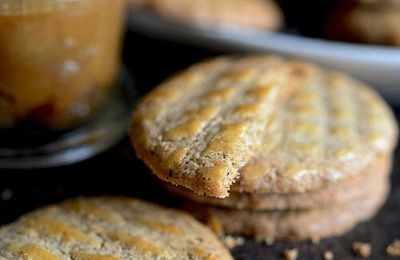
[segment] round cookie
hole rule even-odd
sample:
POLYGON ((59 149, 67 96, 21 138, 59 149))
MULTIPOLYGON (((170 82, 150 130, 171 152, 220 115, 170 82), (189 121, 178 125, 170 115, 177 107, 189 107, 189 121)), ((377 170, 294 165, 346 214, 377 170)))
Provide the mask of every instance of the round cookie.
POLYGON ((11 259, 86 260, 150 259, 233 259, 213 233, 188 214, 174 210, 167 209, 135 199, 115 198, 88 198, 71 200, 57 205, 47 207, 25 215, 15 222, 0 229, 0 258, 11 259))
POLYGON ((205 26, 228 25, 275 30, 281 26, 282 22, 282 15, 280 10, 273 0, 191 0, 148 0, 148 8, 165 17, 183 22, 187 22, 205 26))
POLYGON ((155 174, 165 181, 191 189, 197 194, 223 198, 228 196, 231 184, 233 191, 255 193, 298 193, 321 189, 332 183, 352 178, 360 173, 377 158, 388 157, 392 152, 397 139, 397 127, 393 114, 383 99, 370 87, 342 73, 325 71, 307 63, 283 60, 277 56, 222 57, 197 64, 163 83, 143 98, 134 112, 130 134, 137 156, 145 161, 155 174))
POLYGON ((400 45, 400 8, 396 8, 392 6, 388 6, 360 4, 356 5, 345 3, 341 3, 332 14, 326 30, 327 37, 335 40, 386 45, 400 45))
POLYGON ((255 238, 258 240, 270 241, 277 240, 298 240, 317 239, 344 234, 360 222, 368 219, 375 215, 387 197, 389 186, 388 181, 381 181, 367 194, 346 204, 335 205, 325 208, 319 209, 284 211, 256 211, 232 210, 206 206, 192 203, 187 205, 187 208, 201 220, 210 224, 213 228, 217 227, 227 234, 236 234, 255 238))
POLYGON ((232 191, 229 197, 222 199, 213 198, 205 196, 200 196, 195 194, 189 190, 164 183, 165 189, 175 195, 203 204, 234 209, 261 210, 289 210, 306 209, 326 207, 331 205, 338 204, 349 203, 355 199, 367 194, 374 189, 375 184, 387 179, 391 164, 391 160, 386 158, 378 160, 372 164, 362 173, 348 180, 342 181, 329 185, 321 190, 310 191, 304 193, 282 194, 239 193, 232 191))

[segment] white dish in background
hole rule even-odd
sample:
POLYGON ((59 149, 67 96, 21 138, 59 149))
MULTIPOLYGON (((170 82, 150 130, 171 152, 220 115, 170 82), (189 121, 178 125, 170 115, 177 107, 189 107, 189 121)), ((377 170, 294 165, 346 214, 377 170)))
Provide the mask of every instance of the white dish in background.
POLYGON ((400 105, 400 48, 337 42, 277 32, 269 32, 238 28, 205 28, 185 25, 164 19, 150 12, 142 10, 131 10, 129 17, 129 24, 131 29, 146 35, 176 41, 228 51, 266 51, 311 61, 327 67, 344 71, 353 75, 371 84, 393 104, 400 105))

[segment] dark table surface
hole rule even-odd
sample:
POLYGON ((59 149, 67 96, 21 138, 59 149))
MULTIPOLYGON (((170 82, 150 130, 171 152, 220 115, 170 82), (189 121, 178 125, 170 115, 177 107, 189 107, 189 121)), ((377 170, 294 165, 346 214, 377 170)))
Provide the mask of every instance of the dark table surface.
MULTIPOLYGON (((22 214, 37 207, 62 200, 68 198, 85 195, 116 195, 133 196, 171 206, 176 205, 177 201, 165 196, 159 183, 142 163, 136 159, 127 138, 108 151, 91 159, 81 163, 65 167, 37 170, 8 170, 0 169, 0 225, 12 221, 22 214)), ((276 243, 270 246, 260 244, 248 239, 243 246, 235 248, 232 252, 236 259, 281 259, 281 254, 283 250, 295 247, 299 249, 299 259, 321 259, 325 250, 332 250, 336 259, 358 259, 352 254, 351 245, 354 241, 372 242, 372 254, 370 259, 395 259, 385 257, 385 247, 396 238, 400 238, 400 152, 396 152, 394 160, 394 168, 392 176, 392 190, 388 201, 375 218, 368 222, 359 225, 350 232, 340 237, 322 240, 319 244, 313 244, 309 242, 291 243, 276 243)), ((215 50, 208 50, 162 41, 158 41, 138 35, 132 32, 128 32, 125 43, 124 54, 124 61, 136 80, 136 88, 139 94, 143 94, 170 74, 189 65, 203 58, 223 53, 215 50)))

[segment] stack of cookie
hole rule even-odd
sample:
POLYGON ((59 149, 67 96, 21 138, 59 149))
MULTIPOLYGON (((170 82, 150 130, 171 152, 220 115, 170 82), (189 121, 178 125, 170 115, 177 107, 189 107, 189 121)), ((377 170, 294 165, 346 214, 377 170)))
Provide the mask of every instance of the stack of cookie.
POLYGON ((356 224, 373 216, 385 200, 388 191, 391 156, 397 135, 397 128, 390 109, 374 90, 342 73, 325 71, 310 64, 297 61, 288 61, 278 56, 221 57, 197 64, 167 80, 142 99, 133 116, 131 138, 138 157, 143 159, 156 175, 172 185, 167 185, 167 189, 187 200, 186 206, 198 217, 227 233, 246 235, 269 241, 277 239, 315 239, 340 234, 348 230, 356 224))
POLYGON ((327 31, 327 37, 338 40, 366 43, 385 45, 400 45, 400 0, 342 0, 337 5, 328 24, 327 31))

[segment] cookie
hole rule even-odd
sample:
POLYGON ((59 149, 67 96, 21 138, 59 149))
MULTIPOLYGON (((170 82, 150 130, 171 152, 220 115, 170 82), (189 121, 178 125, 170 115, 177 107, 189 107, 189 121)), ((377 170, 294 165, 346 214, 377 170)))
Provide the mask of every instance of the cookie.
POLYGON ((338 5, 331 17, 326 30, 326 34, 328 38, 343 41, 366 43, 382 45, 389 45, 400 46, 400 8, 395 8, 391 6, 380 5, 378 6, 375 5, 351 4, 345 2, 338 5))
POLYGON ((346 0, 346 1, 369 5, 380 6, 384 6, 388 7, 399 8, 400 6, 400 0, 346 0))
POLYGON ((258 211, 232 210, 201 205, 192 203, 187 206, 191 213, 195 214, 200 219, 206 222, 219 223, 226 234, 236 234, 255 238, 258 240, 268 241, 277 240, 298 240, 317 239, 344 234, 358 223, 366 220, 372 217, 378 210, 386 199, 388 193, 389 185, 388 181, 381 181, 367 194, 346 204, 331 205, 331 207, 305 210, 279 211, 258 211))
POLYGON ((247 56, 245 57, 221 57, 195 65, 167 80, 144 97, 138 105, 134 113, 130 130, 130 137, 138 157, 144 160, 157 176, 176 185, 181 185, 197 193, 217 197, 227 197, 231 185, 239 175, 239 171, 254 154, 261 143, 267 124, 278 106, 285 98, 306 76, 301 76, 302 65, 284 61, 276 56, 247 56))
POLYGON ((310 66, 311 76, 295 89, 291 93, 277 108, 272 116, 264 135, 262 147, 246 164, 240 171, 241 176, 232 188, 233 191, 255 193, 300 193, 324 188, 333 183, 350 179, 363 172, 365 168, 377 159, 390 156, 394 148, 397 138, 397 125, 391 110, 382 98, 370 87, 342 73, 325 71, 310 66))
POLYGON ((148 0, 148 7, 149 9, 167 18, 183 22, 187 22, 199 25, 209 26, 222 25, 232 25, 244 27, 258 28, 272 30, 278 29, 282 23, 282 15, 280 10, 273 0, 191 0, 148 0))
POLYGON ((182 212, 162 208, 158 206, 135 199, 117 198, 88 198, 71 200, 57 205, 47 207, 25 215, 15 222, 0 229, 0 259, 36 259, 61 260, 65 259, 82 260, 152 259, 232 259, 229 253, 211 231, 187 214, 182 212))
POLYGON ((239 192, 231 192, 230 196, 224 199, 220 199, 197 195, 186 189, 168 184, 165 185, 166 190, 181 197, 203 204, 234 209, 261 210, 287 210, 306 209, 326 207, 331 205, 338 204, 348 203, 361 196, 367 194, 374 189, 376 183, 381 182, 387 178, 391 164, 391 160, 385 158, 378 161, 367 167, 362 174, 351 179, 345 181, 334 183, 321 190, 310 191, 305 193, 283 194, 237 193, 239 192))
POLYGON ((276 193, 298 193, 320 189, 331 183, 353 177, 361 172, 378 157, 385 157, 391 154, 397 137, 397 127, 392 112, 382 98, 371 88, 341 73, 323 71, 310 64, 292 61, 286 61, 274 56, 249 56, 240 58, 222 57, 196 65, 167 81, 144 97, 133 116, 130 136, 138 157, 143 159, 156 175, 167 182, 189 188, 198 194, 223 198, 228 196, 231 184, 242 174, 232 189, 239 192, 276 193))

